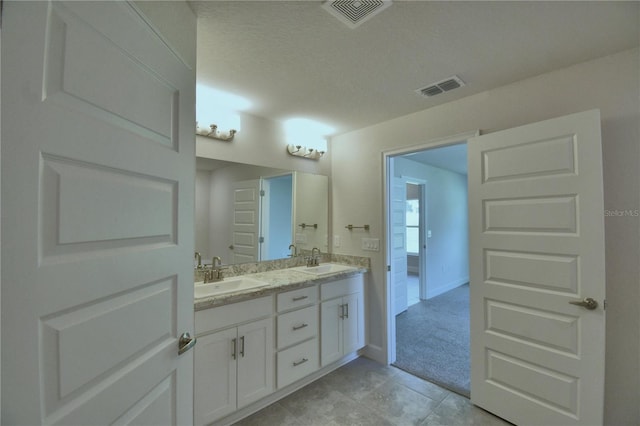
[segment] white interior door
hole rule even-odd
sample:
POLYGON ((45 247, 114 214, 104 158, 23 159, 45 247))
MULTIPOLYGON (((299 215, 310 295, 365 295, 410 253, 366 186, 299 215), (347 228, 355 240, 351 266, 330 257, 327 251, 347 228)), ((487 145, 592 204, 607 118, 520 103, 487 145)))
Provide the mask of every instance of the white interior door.
POLYGON ((238 263, 255 262, 259 260, 259 246, 260 196, 260 179, 254 179, 243 181, 235 182, 233 189, 234 192, 233 197, 234 202, 233 209, 232 240, 232 263, 238 263))
MULTIPOLYGON (((178 341, 182 332, 193 330, 193 301, 194 115, 195 73, 142 16, 133 5, 123 2, 5 2, 3 7, 2 50, 2 422, 8 424, 192 424, 193 351, 178 356, 178 341)), ((176 18, 175 26, 195 25, 195 19, 176 18)))
POLYGON ((602 424, 605 338, 605 288, 603 192, 599 111, 589 111, 470 139, 468 146, 469 182, 471 325, 471 398, 473 403, 518 425, 536 424, 591 425, 602 424), (593 311, 570 303, 592 297, 599 304, 593 311))
POLYGON ((390 197, 391 201, 392 243, 392 262, 391 271, 394 293, 394 315, 397 315, 407 310, 408 306, 407 285, 407 260, 406 237, 406 179, 393 176, 392 181, 390 197))

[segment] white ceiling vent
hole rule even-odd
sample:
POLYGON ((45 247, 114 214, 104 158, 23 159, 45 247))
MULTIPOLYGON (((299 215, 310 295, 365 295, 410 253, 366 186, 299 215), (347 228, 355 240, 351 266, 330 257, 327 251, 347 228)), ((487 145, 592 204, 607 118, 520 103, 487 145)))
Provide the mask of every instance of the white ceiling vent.
POLYGON ((415 90, 415 92, 425 97, 430 97, 446 92, 465 86, 465 83, 457 76, 453 76, 446 79, 440 81, 434 84, 421 88, 415 90))
POLYGON ((388 0, 330 0, 323 3, 322 7, 349 27, 353 29, 357 27, 391 5, 392 1, 388 0))

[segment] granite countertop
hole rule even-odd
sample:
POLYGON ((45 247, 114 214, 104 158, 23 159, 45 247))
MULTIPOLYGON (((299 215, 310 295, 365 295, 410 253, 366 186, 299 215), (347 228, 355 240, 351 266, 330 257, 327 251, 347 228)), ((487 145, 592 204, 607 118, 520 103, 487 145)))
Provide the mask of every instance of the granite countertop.
POLYGON ((327 274, 320 276, 314 276, 291 268, 266 271, 248 274, 244 274, 245 277, 267 282, 270 285, 261 287, 234 292, 194 299, 194 307, 196 311, 266 296, 276 293, 282 292, 324 283, 351 276, 367 272, 368 268, 362 266, 352 265, 353 269, 327 274))

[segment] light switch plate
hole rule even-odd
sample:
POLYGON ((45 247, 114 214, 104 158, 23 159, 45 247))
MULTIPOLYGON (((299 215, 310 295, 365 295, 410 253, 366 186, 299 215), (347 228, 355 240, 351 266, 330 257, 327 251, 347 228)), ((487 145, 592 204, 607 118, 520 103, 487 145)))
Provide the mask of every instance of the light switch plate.
POLYGON ((362 250, 369 251, 379 251, 379 239, 375 238, 362 238, 361 241, 361 246, 362 250))

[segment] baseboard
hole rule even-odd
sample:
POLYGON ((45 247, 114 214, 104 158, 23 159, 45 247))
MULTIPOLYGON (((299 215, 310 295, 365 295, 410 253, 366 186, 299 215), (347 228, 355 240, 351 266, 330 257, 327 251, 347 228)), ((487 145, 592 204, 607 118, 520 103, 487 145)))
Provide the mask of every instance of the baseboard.
POLYGON ((464 277, 464 278, 453 281, 445 285, 432 289, 427 288, 427 299, 430 299, 444 293, 453 289, 469 282, 469 277, 464 277))
POLYGON ((368 344, 362 351, 363 356, 373 360, 381 364, 386 365, 387 363, 387 355, 385 349, 379 346, 375 345, 368 344))

